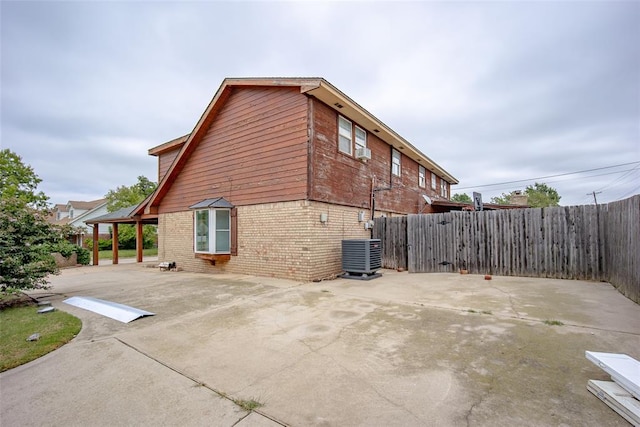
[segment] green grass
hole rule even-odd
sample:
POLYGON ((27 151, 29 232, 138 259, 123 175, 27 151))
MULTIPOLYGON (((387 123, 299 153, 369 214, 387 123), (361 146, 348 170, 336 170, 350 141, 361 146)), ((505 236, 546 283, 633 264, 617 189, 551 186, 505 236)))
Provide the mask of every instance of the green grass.
POLYGON ((247 400, 241 399, 235 399, 234 402, 235 403, 243 409, 249 412, 264 406, 264 404, 259 402, 259 401, 252 399, 247 400))
POLYGON ((0 311, 0 373, 38 358, 62 346, 76 336, 81 328, 81 320, 65 312, 57 311, 45 314, 38 314, 36 305, 23 307, 7 308, 0 311), (27 338, 35 333, 40 333, 39 341, 28 342, 27 338))
MULTIPOLYGON (((136 249, 118 249, 119 258, 136 258, 136 249)), ((113 259, 113 252, 110 250, 105 250, 103 251, 99 251, 99 259, 113 259)), ((153 248, 149 249, 143 249, 143 256, 157 256, 158 252, 158 248, 153 248)))
POLYGON ((564 323, 560 321, 556 320, 546 320, 542 323, 548 324, 546 325, 556 326, 560 326, 564 325, 564 323))

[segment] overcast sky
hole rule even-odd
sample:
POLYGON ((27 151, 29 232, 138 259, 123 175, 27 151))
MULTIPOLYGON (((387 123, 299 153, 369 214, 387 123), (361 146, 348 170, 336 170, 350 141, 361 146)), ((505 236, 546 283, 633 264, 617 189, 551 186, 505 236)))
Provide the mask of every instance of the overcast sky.
POLYGON ((53 203, 97 199, 118 186, 135 184, 138 174, 157 180, 157 159, 146 154, 149 148, 190 132, 225 77, 322 76, 426 154, 460 181, 451 193, 481 191, 485 201, 504 192, 523 189, 540 177, 568 174, 539 180, 559 190, 562 206, 594 203, 589 193, 597 190, 598 203, 618 200, 640 192, 640 2, 577 2, 256 2, 0 2, 1 35, 1 147, 16 151, 43 180, 40 186, 53 203), (477 186, 522 180, 529 181, 493 186, 477 186))

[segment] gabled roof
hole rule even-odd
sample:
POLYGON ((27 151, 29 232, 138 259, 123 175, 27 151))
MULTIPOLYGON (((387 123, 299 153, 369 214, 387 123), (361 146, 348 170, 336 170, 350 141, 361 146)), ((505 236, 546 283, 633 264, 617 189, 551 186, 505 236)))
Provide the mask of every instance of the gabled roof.
POLYGON ((229 78, 225 79, 190 134, 175 139, 149 150, 149 154, 156 155, 169 150, 181 146, 180 151, 147 203, 140 204, 140 208, 144 205, 144 212, 150 213, 152 207, 157 206, 167 193, 172 184, 203 137, 230 95, 232 87, 300 87, 300 92, 314 97, 348 117, 356 121, 379 138, 422 165, 427 169, 436 173, 452 184, 457 184, 458 180, 442 168, 377 118, 335 87, 322 78, 314 78, 229 78))
POLYGON ((179 137, 148 150, 149 155, 157 156, 165 152, 170 151, 177 148, 182 146, 189 136, 188 134, 181 137, 179 137))
POLYGON ((106 199, 102 198, 104 199, 99 199, 91 201, 85 202, 87 201, 70 201, 66 204, 71 206, 75 209, 82 210, 90 210, 95 208, 105 203, 106 203, 106 199))

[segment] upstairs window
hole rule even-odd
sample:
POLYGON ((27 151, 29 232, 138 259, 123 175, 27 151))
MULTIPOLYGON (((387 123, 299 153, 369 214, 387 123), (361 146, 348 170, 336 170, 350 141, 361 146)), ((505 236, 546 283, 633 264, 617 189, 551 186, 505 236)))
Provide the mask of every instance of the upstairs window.
POLYGON ((447 183, 445 180, 441 179, 441 196, 446 199, 448 198, 448 190, 447 183))
POLYGON ((394 149, 392 149, 392 174, 396 176, 401 176, 401 154, 398 150, 394 149))
POLYGON ((431 187, 434 191, 435 190, 437 189, 436 176, 434 172, 432 172, 431 175, 431 187))
POLYGON ((351 155, 352 153, 352 143, 353 139, 352 130, 352 123, 348 120, 341 116, 339 116, 339 150, 344 153, 351 155))
POLYGON ((426 187, 426 170, 423 166, 419 166, 419 177, 418 181, 419 187, 424 188, 426 187))
POLYGON ((366 131, 356 125, 355 128, 355 142, 356 150, 362 148, 366 148, 367 144, 366 137, 366 131))

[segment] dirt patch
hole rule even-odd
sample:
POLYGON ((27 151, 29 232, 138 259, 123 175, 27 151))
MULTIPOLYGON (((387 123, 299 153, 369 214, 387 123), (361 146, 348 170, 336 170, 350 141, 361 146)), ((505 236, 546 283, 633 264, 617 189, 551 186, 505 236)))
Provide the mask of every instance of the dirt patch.
POLYGON ((13 293, 6 293, 0 292, 0 310, 8 308, 16 307, 29 306, 35 306, 36 302, 32 298, 25 294, 21 292, 13 293))

